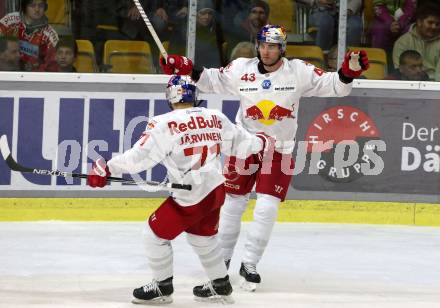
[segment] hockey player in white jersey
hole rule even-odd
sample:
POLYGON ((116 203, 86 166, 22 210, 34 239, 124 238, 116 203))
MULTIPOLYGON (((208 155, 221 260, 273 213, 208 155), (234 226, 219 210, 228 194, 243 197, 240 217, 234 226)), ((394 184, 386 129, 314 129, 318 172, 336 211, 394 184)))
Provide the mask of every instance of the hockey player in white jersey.
POLYGON ((171 241, 182 232, 186 232, 188 241, 198 255, 209 279, 206 284, 194 287, 193 292, 197 300, 231 302, 232 289, 220 247, 216 236, 218 227, 220 208, 224 202, 225 197, 224 178, 219 154, 236 155, 242 158, 261 152, 265 146, 274 142, 262 135, 256 136, 233 124, 220 111, 197 107, 196 86, 189 76, 176 76, 171 77, 166 90, 166 96, 173 111, 152 118, 140 139, 132 148, 121 155, 115 157, 106 162, 102 158, 96 161, 88 177, 88 184, 93 187, 104 187, 107 182, 106 178, 112 174, 135 173, 151 168, 161 162, 167 169, 170 182, 192 185, 192 191, 176 190, 149 218, 143 234, 147 252, 148 261, 153 274, 152 282, 133 291, 133 303, 172 303, 173 283, 173 257, 171 241))
MULTIPOLYGON (((270 164, 262 164, 257 172, 251 175, 237 175, 239 171, 236 165, 237 158, 232 156, 226 166, 230 171, 226 184, 227 197, 220 217, 219 235, 224 254, 225 261, 228 266, 240 232, 241 218, 247 206, 250 193, 254 186, 257 194, 257 199, 254 211, 254 219, 249 228, 245 245, 245 250, 239 273, 245 280, 244 288, 254 291, 261 278, 256 268, 268 243, 277 214, 280 202, 284 201, 292 175, 294 162, 291 156, 294 147, 300 98, 312 96, 327 97, 345 96, 350 93, 353 79, 360 76, 363 70, 368 68, 368 59, 365 51, 348 52, 339 71, 330 73, 298 59, 289 60, 284 57, 286 46, 286 31, 278 25, 266 25, 259 31, 256 43, 257 57, 251 59, 239 58, 231 62, 227 67, 218 69, 213 68, 191 73, 197 82, 198 89, 204 92, 222 93, 235 95, 240 98, 240 106, 236 118, 237 123, 251 133, 263 132, 277 140, 275 151, 270 164)), ((160 61, 165 74, 176 70, 189 71, 191 64, 186 58, 176 55, 169 55, 167 61, 160 61)), ((252 163, 252 157, 245 162, 252 163)))

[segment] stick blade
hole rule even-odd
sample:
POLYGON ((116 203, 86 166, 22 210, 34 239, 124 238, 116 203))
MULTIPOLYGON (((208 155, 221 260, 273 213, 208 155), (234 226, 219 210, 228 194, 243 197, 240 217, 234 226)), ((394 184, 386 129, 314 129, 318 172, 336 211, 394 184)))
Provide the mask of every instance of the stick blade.
POLYGON ((2 135, 0 138, 0 150, 5 161, 10 154, 11 153, 10 150, 7 139, 7 137, 6 135, 2 135))

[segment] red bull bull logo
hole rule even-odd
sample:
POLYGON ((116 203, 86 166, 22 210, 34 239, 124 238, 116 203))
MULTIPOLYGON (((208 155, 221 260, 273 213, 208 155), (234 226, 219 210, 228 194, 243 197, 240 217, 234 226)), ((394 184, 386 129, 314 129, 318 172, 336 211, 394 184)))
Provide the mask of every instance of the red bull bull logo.
POLYGON ((293 112, 295 111, 280 106, 271 101, 267 100, 264 100, 247 109, 246 108, 246 113, 245 117, 254 120, 256 120, 265 125, 273 125, 277 121, 281 121, 286 118, 294 119, 293 112))

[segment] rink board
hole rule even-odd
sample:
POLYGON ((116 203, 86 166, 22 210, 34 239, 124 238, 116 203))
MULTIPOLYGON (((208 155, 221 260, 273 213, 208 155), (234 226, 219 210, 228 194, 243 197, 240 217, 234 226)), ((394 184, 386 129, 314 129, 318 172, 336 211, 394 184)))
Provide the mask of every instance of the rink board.
MULTIPOLYGON (((383 171, 376 175, 360 174, 354 166, 343 167, 332 175, 331 156, 321 160, 327 166, 314 174, 308 150, 303 173, 295 174, 286 199, 295 200, 316 200, 318 206, 325 200, 406 202, 415 214, 418 208, 413 204, 426 203, 440 204, 439 155, 440 149, 438 123, 440 116, 438 93, 440 86, 436 83, 402 82, 385 82, 363 80, 356 81, 351 96, 343 98, 305 98, 300 104, 297 143, 308 142, 327 136, 337 137, 342 127, 359 147, 359 159, 369 148, 363 144, 370 139, 383 141, 387 149, 375 152, 384 166, 383 171), (372 138, 365 138, 365 132, 372 138)), ((131 147, 141 133, 148 118, 168 111, 163 91, 167 76, 160 75, 62 74, 27 74, 5 73, 0 78, 0 134, 6 134, 13 154, 21 164, 65 171, 86 173, 92 160, 100 154, 108 158, 131 147)), ((149 198, 164 197, 167 193, 148 193, 136 187, 125 186, 115 183, 105 189, 98 190, 87 187, 84 180, 49 177, 11 172, 4 162, 0 159, 0 198, 71 198, 74 202, 77 197, 104 198, 149 198)), ((221 110, 233 121, 239 105, 236 97, 210 94, 201 96, 205 101, 202 105, 221 110)), ((136 178, 160 181, 165 177, 165 169, 159 165, 150 172, 142 173, 136 178)), ((300 207, 292 207, 296 217, 309 216, 319 220, 316 208, 301 209, 303 202, 299 201, 300 207)), ((332 221, 332 216, 339 203, 324 211, 323 218, 332 221)), ((402 219, 400 223, 414 223, 416 214, 412 219, 402 219)), ((397 212, 406 211, 405 202, 397 212)), ((4 199, 0 204, 4 206, 8 201, 4 199)), ((342 216, 348 215, 341 209, 342 216)), ((354 165, 363 161, 355 160, 354 165)))

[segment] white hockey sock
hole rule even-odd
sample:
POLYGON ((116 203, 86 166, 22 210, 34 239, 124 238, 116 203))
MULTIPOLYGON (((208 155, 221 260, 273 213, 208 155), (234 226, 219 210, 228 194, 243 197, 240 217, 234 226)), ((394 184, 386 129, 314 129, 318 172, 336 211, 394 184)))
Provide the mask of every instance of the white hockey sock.
POLYGON ((245 244, 245 253, 243 259, 243 263, 248 263, 257 264, 260 260, 269 241, 273 227, 277 217, 280 199, 266 194, 257 194, 257 199, 254 211, 254 220, 250 223, 245 244))
POLYGON ((224 259, 227 260, 232 258, 234 248, 236 244, 240 233, 241 225, 241 219, 243 214, 246 209, 249 199, 249 194, 245 195, 237 195, 227 194, 226 197, 225 202, 221 209, 219 227, 218 232, 220 243, 222 250, 224 259))
POLYGON ((198 256, 206 272, 209 279, 212 280, 225 277, 227 275, 227 271, 226 266, 224 262, 220 247, 218 243, 217 236, 201 236, 187 233, 187 240, 194 250, 198 256))
POLYGON ((171 243, 170 241, 157 237, 147 222, 145 227, 143 231, 143 237, 145 246, 147 253, 148 262, 153 274, 153 278, 157 280, 157 281, 161 281, 170 277, 173 276, 173 253, 171 243))

